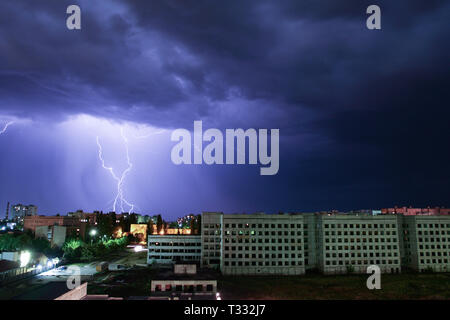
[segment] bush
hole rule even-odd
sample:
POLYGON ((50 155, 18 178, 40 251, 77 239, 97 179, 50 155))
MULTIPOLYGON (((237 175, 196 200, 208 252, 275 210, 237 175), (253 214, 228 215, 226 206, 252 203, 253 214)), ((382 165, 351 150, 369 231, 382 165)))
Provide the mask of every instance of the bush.
POLYGON ((64 253, 64 258, 65 258, 71 261, 78 260, 88 261, 93 259, 98 258, 110 253, 126 247, 128 244, 128 238, 125 237, 117 239, 97 242, 92 244, 83 242, 83 241, 76 239, 67 240, 62 249, 64 253))
POLYGON ((346 268, 347 274, 351 274, 354 273, 354 267, 351 265, 347 265, 346 268))
POLYGON ((70 239, 63 244, 62 250, 64 253, 63 257, 71 261, 80 259, 82 255, 82 247, 83 243, 81 240, 75 239, 70 239))

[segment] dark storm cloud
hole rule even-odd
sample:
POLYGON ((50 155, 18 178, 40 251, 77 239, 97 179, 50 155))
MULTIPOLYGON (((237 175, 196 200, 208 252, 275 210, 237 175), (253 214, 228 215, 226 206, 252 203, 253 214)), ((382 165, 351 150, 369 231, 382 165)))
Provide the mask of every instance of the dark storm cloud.
POLYGON ((448 35, 445 18, 439 9, 449 12, 444 1, 409 1, 403 5, 380 1, 383 11, 383 32, 370 32, 365 29, 365 11, 368 1, 226 1, 113 1, 107 6, 82 1, 82 32, 75 32, 65 29, 65 9, 70 1, 47 2, 38 5, 30 0, 1 5, 1 84, 2 108, 9 113, 18 113, 21 109, 38 110, 35 114, 52 116, 83 112, 98 115, 150 122, 161 126, 174 124, 173 116, 186 110, 192 113, 192 119, 213 116, 216 103, 241 98, 251 101, 260 100, 272 105, 273 110, 286 110, 285 120, 292 119, 292 113, 301 117, 303 108, 312 108, 319 113, 347 109, 376 107, 367 96, 380 95, 379 84, 398 78, 401 73, 432 61, 432 65, 417 71, 414 78, 405 80, 414 82, 424 74, 433 73, 446 58, 439 49, 421 52, 422 48, 442 46, 448 35))

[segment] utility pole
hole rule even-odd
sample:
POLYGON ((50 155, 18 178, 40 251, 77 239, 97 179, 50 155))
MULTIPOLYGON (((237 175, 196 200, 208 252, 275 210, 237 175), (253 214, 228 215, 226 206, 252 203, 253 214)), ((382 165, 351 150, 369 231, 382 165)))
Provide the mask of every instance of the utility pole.
POLYGON ((5 217, 7 222, 9 217, 9 211, 10 203, 8 200, 6 210, 6 216, 5 217))

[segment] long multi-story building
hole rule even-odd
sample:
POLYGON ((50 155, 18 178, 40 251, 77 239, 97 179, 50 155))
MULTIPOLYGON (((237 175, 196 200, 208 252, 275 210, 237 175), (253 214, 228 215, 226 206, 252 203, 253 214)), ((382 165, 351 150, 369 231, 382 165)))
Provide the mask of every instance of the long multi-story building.
POLYGON ((420 272, 426 271, 445 272, 450 272, 450 216, 399 216, 399 223, 402 229, 401 242, 402 261, 405 266, 420 272))
MULTIPOLYGON (((313 214, 303 213, 267 214, 260 213, 252 214, 224 214, 220 212, 203 212, 202 217, 201 235, 197 241, 202 242, 198 251, 198 257, 201 267, 218 269, 224 274, 268 275, 272 274, 287 275, 303 274, 306 270, 317 269, 326 274, 355 273, 365 273, 370 265, 377 265, 383 273, 399 273, 404 268, 411 268, 420 271, 432 270, 440 272, 450 271, 450 215, 423 215, 413 216, 354 213, 350 214, 313 214)), ((172 236, 149 236, 149 249, 153 250, 150 239, 164 239, 169 242, 189 237, 184 235, 172 236)), ((172 257, 171 245, 160 245, 158 255, 172 257)), ((165 257, 154 260, 169 262, 175 259, 165 257)), ((177 241, 176 247, 179 251, 184 244, 177 241)), ((149 250, 149 262, 151 255, 158 256, 149 250)))

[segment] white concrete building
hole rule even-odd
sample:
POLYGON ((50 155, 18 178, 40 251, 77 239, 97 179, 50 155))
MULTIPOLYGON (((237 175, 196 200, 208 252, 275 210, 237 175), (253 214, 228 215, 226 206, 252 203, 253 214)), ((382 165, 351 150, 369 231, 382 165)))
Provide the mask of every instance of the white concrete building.
POLYGON ((199 262, 201 255, 201 237, 194 235, 148 235, 148 254, 147 263, 150 264, 155 263, 166 264, 170 264, 178 261, 199 262))
POLYGON ((418 215, 414 216, 397 216, 402 229, 401 241, 402 247, 402 261, 405 266, 421 272, 425 271, 446 272, 450 272, 450 216, 446 215, 427 216, 423 215, 418 215))
POLYGON ((227 214, 210 212, 202 214, 202 266, 213 267, 218 267, 223 274, 239 274, 260 275, 279 274, 292 275, 305 273, 304 248, 304 227, 302 215, 292 214, 269 215, 265 214, 227 214))
POLYGON ((326 274, 353 273, 366 273, 368 265, 378 265, 383 273, 401 273, 400 252, 397 217, 384 215, 383 216, 361 215, 322 215, 317 217, 318 253, 318 264, 321 271, 326 274))

